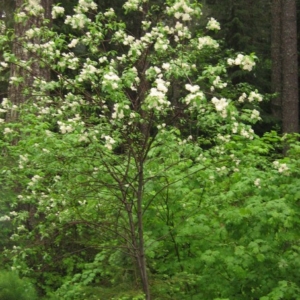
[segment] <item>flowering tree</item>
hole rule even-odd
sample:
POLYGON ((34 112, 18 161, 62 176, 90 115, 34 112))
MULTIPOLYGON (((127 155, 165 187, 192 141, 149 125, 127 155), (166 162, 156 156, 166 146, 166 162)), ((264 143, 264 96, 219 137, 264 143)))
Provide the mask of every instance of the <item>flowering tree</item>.
MULTIPOLYGON (((33 84, 25 90, 30 99, 23 105, 15 106, 6 98, 2 103, 2 114, 12 109, 19 111, 19 119, 10 123, 1 122, 3 136, 1 142, 6 153, 3 170, 6 177, 6 186, 18 186, 19 194, 11 205, 13 211, 1 217, 2 222, 13 220, 16 230, 11 239, 17 244, 9 253, 13 255, 14 267, 30 274, 32 267, 37 273, 53 261, 57 249, 61 249, 63 258, 70 250, 65 237, 70 235, 74 251, 82 251, 82 247, 97 249, 93 254, 95 264, 113 258, 121 265, 124 254, 131 259, 132 271, 138 275, 146 299, 151 299, 149 275, 154 268, 163 274, 164 269, 156 266, 153 257, 162 258, 164 249, 172 253, 177 266, 173 272, 186 270, 181 262, 182 255, 187 257, 187 240, 180 241, 176 233, 180 224, 189 219, 185 228, 191 228, 196 213, 203 208, 214 220, 214 210, 206 210, 209 204, 208 198, 217 190, 213 185, 226 175, 237 179, 240 165, 249 166, 257 163, 253 156, 241 163, 245 153, 238 149, 254 149, 248 146, 257 143, 251 125, 260 119, 258 104, 263 96, 246 85, 233 86, 227 79, 227 69, 236 66, 249 73, 255 65, 255 55, 237 54, 227 58, 218 56, 219 43, 211 37, 221 24, 211 17, 205 29, 196 27, 201 13, 200 6, 192 1, 168 1, 159 7, 154 1, 129 0, 123 6, 124 12, 140 22, 135 34, 130 33, 130 22, 126 23, 111 8, 104 12, 97 12, 97 5, 92 1, 79 1, 72 15, 65 16, 64 22, 72 29, 72 34, 58 34, 46 26, 30 28, 26 33, 29 39, 38 38, 39 44, 24 40, 22 47, 52 69, 54 79, 47 81, 40 77, 33 78, 33 84), (201 191, 211 191, 202 198, 201 191), (106 248, 115 249, 111 253, 106 248)), ((88 284, 98 276, 106 276, 105 262, 102 267, 76 277, 88 284)), ((7 50, 1 69, 10 63, 17 64, 17 58, 7 50)), ((63 18, 64 8, 55 5, 52 10, 52 19, 63 18)), ((287 166, 279 162, 273 165, 282 173, 287 172, 287 166)), ((61 269, 69 276, 77 267, 78 261, 69 270, 61 269)), ((259 187, 261 178, 253 178, 251 185, 259 187)), ((7 46, 7 37, 1 36, 1 43, 7 46)), ((16 77, 12 85, 23 79, 16 77)), ((22 21, 23 15, 17 14, 18 19, 22 21)))

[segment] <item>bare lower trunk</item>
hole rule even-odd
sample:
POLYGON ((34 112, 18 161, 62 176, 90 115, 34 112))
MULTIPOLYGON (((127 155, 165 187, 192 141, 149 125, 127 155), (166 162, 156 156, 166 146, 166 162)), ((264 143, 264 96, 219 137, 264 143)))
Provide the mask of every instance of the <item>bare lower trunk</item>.
POLYGON ((139 241, 138 258, 140 269, 141 278, 144 292, 146 297, 145 300, 151 300, 149 283, 147 271, 147 266, 145 254, 144 243, 143 217, 143 209, 142 205, 143 195, 143 180, 144 182, 143 173, 143 168, 142 164, 140 165, 139 176, 138 189, 137 196, 138 224, 138 235, 139 241))

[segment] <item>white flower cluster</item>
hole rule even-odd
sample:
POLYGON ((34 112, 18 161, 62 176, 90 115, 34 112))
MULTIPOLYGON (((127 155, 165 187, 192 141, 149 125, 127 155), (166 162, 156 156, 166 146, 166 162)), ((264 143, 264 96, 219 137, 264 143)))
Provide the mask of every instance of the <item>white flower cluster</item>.
MULTIPOLYGON (((162 71, 159 67, 155 66, 153 66, 149 67, 146 71, 146 74, 148 79, 153 79, 157 77, 161 77, 162 75, 162 71)), ((170 67, 170 64, 169 65, 170 67)))
POLYGON ((15 16, 15 21, 16 23, 20 23, 24 21, 28 18, 28 16, 25 12, 21 11, 23 12, 16 13, 15 16))
POLYGON ((185 86, 186 90, 190 91, 191 93, 195 93, 199 91, 200 89, 201 88, 197 85, 193 85, 193 86, 190 84, 186 84, 185 86))
POLYGON ((263 99, 262 95, 260 94, 256 91, 251 91, 249 95, 249 96, 245 93, 244 93, 240 96, 238 100, 240 103, 244 103, 247 98, 248 98, 248 101, 251 102, 256 101, 261 102, 263 99))
POLYGON ((41 4, 41 1, 39 0, 28 0, 28 1, 25 6, 24 9, 26 11, 31 15, 37 16, 37 15, 41 14, 44 10, 41 4))
POLYGON ((239 124, 240 123, 235 122, 232 124, 232 128, 231 129, 233 134, 236 134, 238 132, 239 124))
MULTIPOLYGON (((7 98, 3 98, 1 105, 4 108, 0 108, 0 113, 6 113, 7 111, 7 109, 9 109, 11 105, 10 104, 10 103, 7 98)), ((0 119, 0 123, 4 123, 5 120, 1 118, 0 119)))
POLYGON ((50 114, 51 110, 50 112, 50 107, 42 107, 39 111, 39 113, 43 115, 50 114))
POLYGON ((0 217, 0 222, 9 221, 12 219, 8 216, 6 215, 0 217))
POLYGON ((9 79, 9 83, 12 84, 18 84, 22 82, 23 80, 23 78, 21 77, 11 76, 9 79))
POLYGON ((189 109, 192 110, 195 108, 199 107, 199 103, 196 102, 200 102, 205 99, 205 95, 202 91, 198 91, 198 92, 189 94, 184 98, 184 102, 188 105, 190 105, 189 109), (196 101, 197 100, 199 101, 196 101))
POLYGON ((112 150, 113 144, 117 143, 116 142, 113 138, 107 135, 102 135, 102 138, 104 138, 105 142, 104 148, 105 146, 108 150, 112 150))
POLYGON ((80 95, 75 95, 69 92, 65 96, 65 101, 64 101, 62 106, 61 107, 62 110, 65 110, 69 108, 73 111, 77 111, 76 110, 80 105, 84 105, 85 102, 84 101, 81 97, 80 95))
POLYGON ((124 35, 123 44, 124 45, 130 45, 135 41, 135 37, 134 37, 130 35, 124 35))
POLYGON ((69 52, 71 53, 62 53, 61 58, 60 56, 60 61, 58 62, 58 66, 64 68, 66 67, 70 69, 75 70, 79 67, 79 58, 75 56, 73 52, 69 52))
POLYGON ((186 144, 193 139, 192 135, 190 135, 186 138, 188 139, 185 139, 181 140, 181 138, 178 142, 178 146, 179 144, 180 146, 186 144))
POLYGON ((113 119, 117 119, 119 120, 124 118, 125 116, 124 111, 125 110, 123 109, 128 110, 130 109, 129 105, 127 105, 121 106, 121 105, 117 103, 115 104, 114 105, 114 112, 112 113, 112 117, 113 119))
POLYGON ((197 107, 197 103, 195 101, 196 99, 200 99, 200 101, 206 98, 205 97, 204 92, 200 91, 200 87, 197 85, 186 84, 185 87, 190 93, 185 97, 183 101, 188 105, 192 105, 188 108, 191 109, 191 110, 197 107))
POLYGON ((70 124, 66 124, 60 121, 57 122, 57 123, 59 126, 59 128, 62 134, 70 133, 74 131, 76 129, 70 124))
POLYGON ((120 79, 118 75, 115 73, 113 69, 111 69, 108 73, 104 74, 102 82, 102 85, 105 87, 111 87, 113 89, 117 89, 119 86, 120 79))
POLYGON ((261 185, 261 180, 262 179, 258 178, 256 180, 255 178, 254 184, 256 187, 261 188, 260 183, 261 185))
POLYGON ((78 13, 72 16, 67 16, 65 20, 65 24, 69 24, 73 29, 83 29, 86 25, 90 23, 91 21, 85 14, 81 13, 78 13))
POLYGON ((261 102, 263 99, 262 94, 261 96, 258 92, 257 94, 257 91, 251 91, 248 98, 249 102, 251 102, 255 100, 259 102, 261 102))
POLYGON ((33 186, 34 185, 41 179, 42 179, 42 177, 38 175, 34 175, 31 179, 31 180, 28 184, 29 186, 33 186))
POLYGON ((241 129, 240 132, 241 136, 242 136, 248 139, 253 139, 254 135, 254 132, 252 128, 249 128, 245 127, 241 129))
POLYGON ((79 82, 82 82, 90 79, 94 79, 94 78, 99 72, 99 70, 95 67, 96 63, 92 61, 88 58, 85 63, 84 63, 79 75, 77 79, 78 79, 79 82))
POLYGON ((75 126, 80 125, 84 125, 84 123, 85 122, 81 121, 81 118, 79 114, 76 114, 74 118, 69 118, 66 123, 59 121, 57 121, 57 123, 59 126, 60 132, 63 134, 70 133, 74 131, 75 130, 75 126))
POLYGON ((41 29, 39 28, 31 28, 25 32, 25 36, 30 39, 34 37, 36 37, 40 35, 41 31, 41 29))
POLYGON ((216 111, 220 112, 220 113, 223 118, 227 117, 227 109, 228 103, 227 99, 223 98, 219 99, 215 97, 213 97, 211 101, 215 106, 216 111))
POLYGON ((111 8, 107 10, 104 14, 105 17, 110 18, 115 17, 115 12, 113 8, 111 8))
POLYGON ((79 39, 72 39, 72 40, 68 45, 69 48, 73 48, 76 47, 77 43, 78 45, 79 39))
POLYGON ((253 108, 250 118, 254 120, 261 120, 260 113, 258 110, 254 109, 253 108))
POLYGON ((6 127, 5 129, 4 127, 3 134, 5 135, 7 135, 14 132, 13 131, 11 128, 6 127))
POLYGON ((87 12, 91 9, 92 10, 96 10, 97 8, 97 4, 91 0, 79 0, 78 5, 74 10, 74 11, 79 13, 82 12, 87 12))
POLYGON ((207 24, 206 28, 209 30, 220 30, 221 28, 220 29, 220 24, 216 19, 212 18, 211 17, 207 24))
POLYGON ((242 69, 247 71, 251 71, 255 65, 255 62, 251 56, 240 54, 239 53, 235 59, 229 58, 227 61, 228 65, 233 66, 231 65, 236 65, 241 67, 242 69))
POLYGON ((20 155, 19 160, 19 168, 22 169, 23 169, 25 164, 29 161, 28 154, 24 154, 26 155, 20 155))
POLYGON ((143 49, 144 51, 145 45, 145 44, 140 41, 142 40, 135 40, 130 46, 130 48, 127 55, 128 57, 132 57, 136 60, 137 58, 141 56, 143 49))
POLYGON ((223 143, 227 143, 230 142, 231 138, 231 136, 229 135, 224 135, 218 134, 217 137, 217 139, 223 143))
POLYGON ((274 161, 273 163, 274 167, 278 170, 279 173, 285 173, 288 169, 289 171, 289 169, 286 163, 279 163, 278 161, 274 161))
POLYGON ((6 26, 4 21, 0 20, 0 34, 4 33, 6 30, 6 26))
POLYGON ((222 82, 221 78, 219 77, 221 76, 216 76, 216 77, 212 83, 214 88, 217 88, 222 89, 226 87, 227 85, 227 83, 226 82, 222 82))
POLYGON ((140 10, 142 9, 141 5, 143 4, 141 3, 145 3, 149 0, 128 0, 123 6, 123 8, 127 11, 135 11, 140 10))
POLYGON ((208 36, 206 36, 198 38, 198 49, 200 50, 204 48, 204 47, 208 47, 216 49, 220 46, 219 45, 215 40, 208 36))
POLYGON ((151 21, 144 21, 146 20, 142 21, 142 29, 146 31, 147 30, 149 29, 151 25, 151 21))
POLYGON ((162 36, 158 37, 155 44, 154 45, 154 49, 158 52, 163 52, 167 50, 168 48, 169 43, 170 43, 168 39, 166 37, 162 36))
POLYGON ((155 81, 156 87, 150 88, 150 92, 145 101, 148 105, 148 109, 155 109, 159 111, 161 111, 165 108, 169 107, 171 103, 167 100, 166 93, 168 92, 168 88, 170 84, 170 83, 165 81, 161 78, 157 78, 155 81))
POLYGON ((166 126, 166 124, 164 123, 157 125, 157 129, 159 130, 163 130, 166 126))
POLYGON ((187 4, 189 4, 189 1, 183 0, 177 0, 173 6, 167 8, 166 10, 168 14, 173 15, 176 19, 180 19, 183 21, 190 21, 193 15, 201 14, 199 13, 201 12, 197 11, 187 4))
POLYGON ((168 30, 167 33, 172 34, 173 32, 178 34, 174 35, 174 38, 177 43, 179 40, 186 39, 190 39, 191 37, 191 33, 188 27, 183 25, 182 23, 178 22, 176 22, 174 29, 175 30, 168 30))
POLYGON ((59 51, 58 49, 57 51, 54 41, 49 41, 49 42, 37 44, 29 43, 27 43, 27 49, 35 53, 36 52, 39 50, 42 51, 44 57, 47 57, 50 61, 56 57, 58 57, 61 55, 59 51))
POLYGON ((63 7, 57 6, 53 6, 51 13, 52 18, 55 19, 59 16, 62 16, 63 15, 65 10, 64 9, 63 7))

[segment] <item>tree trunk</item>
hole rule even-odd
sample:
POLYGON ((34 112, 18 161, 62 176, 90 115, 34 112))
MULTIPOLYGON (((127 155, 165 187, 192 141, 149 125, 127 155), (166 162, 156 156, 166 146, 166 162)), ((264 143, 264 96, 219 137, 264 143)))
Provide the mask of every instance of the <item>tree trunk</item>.
POLYGON ((282 120, 282 71, 281 48, 281 26, 282 28, 281 20, 282 16, 281 15, 281 10, 282 6, 281 4, 282 0, 273 0, 271 9, 272 17, 271 48, 272 70, 271 78, 272 88, 272 92, 276 93, 276 97, 272 99, 271 107, 272 111, 272 115, 278 120, 282 120))
POLYGON ((151 299, 149 282, 148 277, 147 270, 147 266, 145 254, 144 240, 143 219, 143 208, 142 204, 143 200, 143 192, 144 180, 143 167, 143 163, 141 163, 139 167, 139 178, 137 196, 137 206, 138 228, 138 241, 139 239, 138 248, 138 260, 140 268, 141 279, 142 279, 143 290, 145 294, 145 298, 146 300, 150 300, 151 299))
POLYGON ((283 133, 289 133, 298 132, 299 128, 298 97, 298 81, 297 36, 297 23, 296 4, 296 0, 284 0, 282 3, 282 111, 283 133))
MULTIPOLYGON (((21 83, 15 84, 10 83, 8 90, 8 97, 13 105, 19 105, 27 100, 30 95, 25 89, 29 91, 33 83, 35 77, 42 78, 47 81, 50 79, 50 69, 46 68, 42 68, 37 58, 27 51, 24 46, 27 42, 36 43, 40 42, 36 38, 28 39, 25 34, 30 28, 39 27, 41 26, 44 18, 50 19, 51 13, 52 0, 43 0, 39 2, 44 9, 44 13, 37 15, 30 15, 29 19, 25 23, 21 22, 15 22, 14 27, 15 35, 15 39, 13 43, 12 50, 17 60, 16 63, 11 64, 10 74, 10 78, 23 78, 21 83), (32 62, 30 70, 24 68, 17 62, 27 62, 31 60, 32 62)), ((6 121, 14 121, 17 117, 16 110, 7 111, 6 121)), ((28 16, 28 11, 24 10, 24 0, 16 0, 16 11, 24 11, 28 16)))

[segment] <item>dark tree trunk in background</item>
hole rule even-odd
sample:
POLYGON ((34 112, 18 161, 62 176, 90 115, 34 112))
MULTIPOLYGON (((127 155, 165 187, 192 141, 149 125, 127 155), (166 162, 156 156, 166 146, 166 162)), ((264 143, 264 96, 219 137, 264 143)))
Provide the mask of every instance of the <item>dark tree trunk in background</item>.
POLYGON ((298 84, 298 75, 297 30, 297 19, 296 0, 273 0, 272 3, 272 91, 278 95, 272 100, 272 110, 273 116, 281 120, 283 133, 291 133, 299 131, 298 84))
POLYGON ((272 92, 276 93, 276 97, 272 99, 271 107, 273 116, 278 120, 282 120, 282 70, 281 47, 281 21, 282 23, 281 16, 282 18, 281 10, 282 6, 281 5, 282 0, 273 0, 271 9, 272 15, 272 31, 271 38, 272 36, 271 47, 272 71, 271 78, 272 84, 272 92))
MULTIPOLYGON (((18 60, 21 60, 25 62, 32 61, 30 70, 27 70, 15 64, 11 64, 10 77, 22 77, 23 81, 19 85, 10 84, 8 88, 8 98, 15 106, 25 102, 30 95, 26 93, 26 89, 31 87, 35 76, 36 77, 42 78, 47 81, 50 79, 50 71, 48 68, 42 67, 37 58, 32 55, 32 53, 27 52, 23 45, 27 42, 36 43, 40 42, 36 38, 30 39, 26 39, 25 34, 28 29, 41 26, 44 18, 51 19, 51 12, 52 0, 42 0, 40 3, 44 10, 43 14, 37 16, 31 15, 26 23, 16 21, 14 25, 15 35, 15 39, 13 43, 13 52, 18 60)), ((7 113, 6 121, 12 121, 17 118, 17 114, 15 110, 12 110, 7 113)), ((16 0, 16 9, 22 12, 23 8, 24 0, 16 0)), ((27 15, 28 12, 24 11, 27 15)))
POLYGON ((284 0, 282 3, 282 114, 283 132, 288 133, 299 132, 298 93, 298 75, 297 30, 296 0, 284 0))

